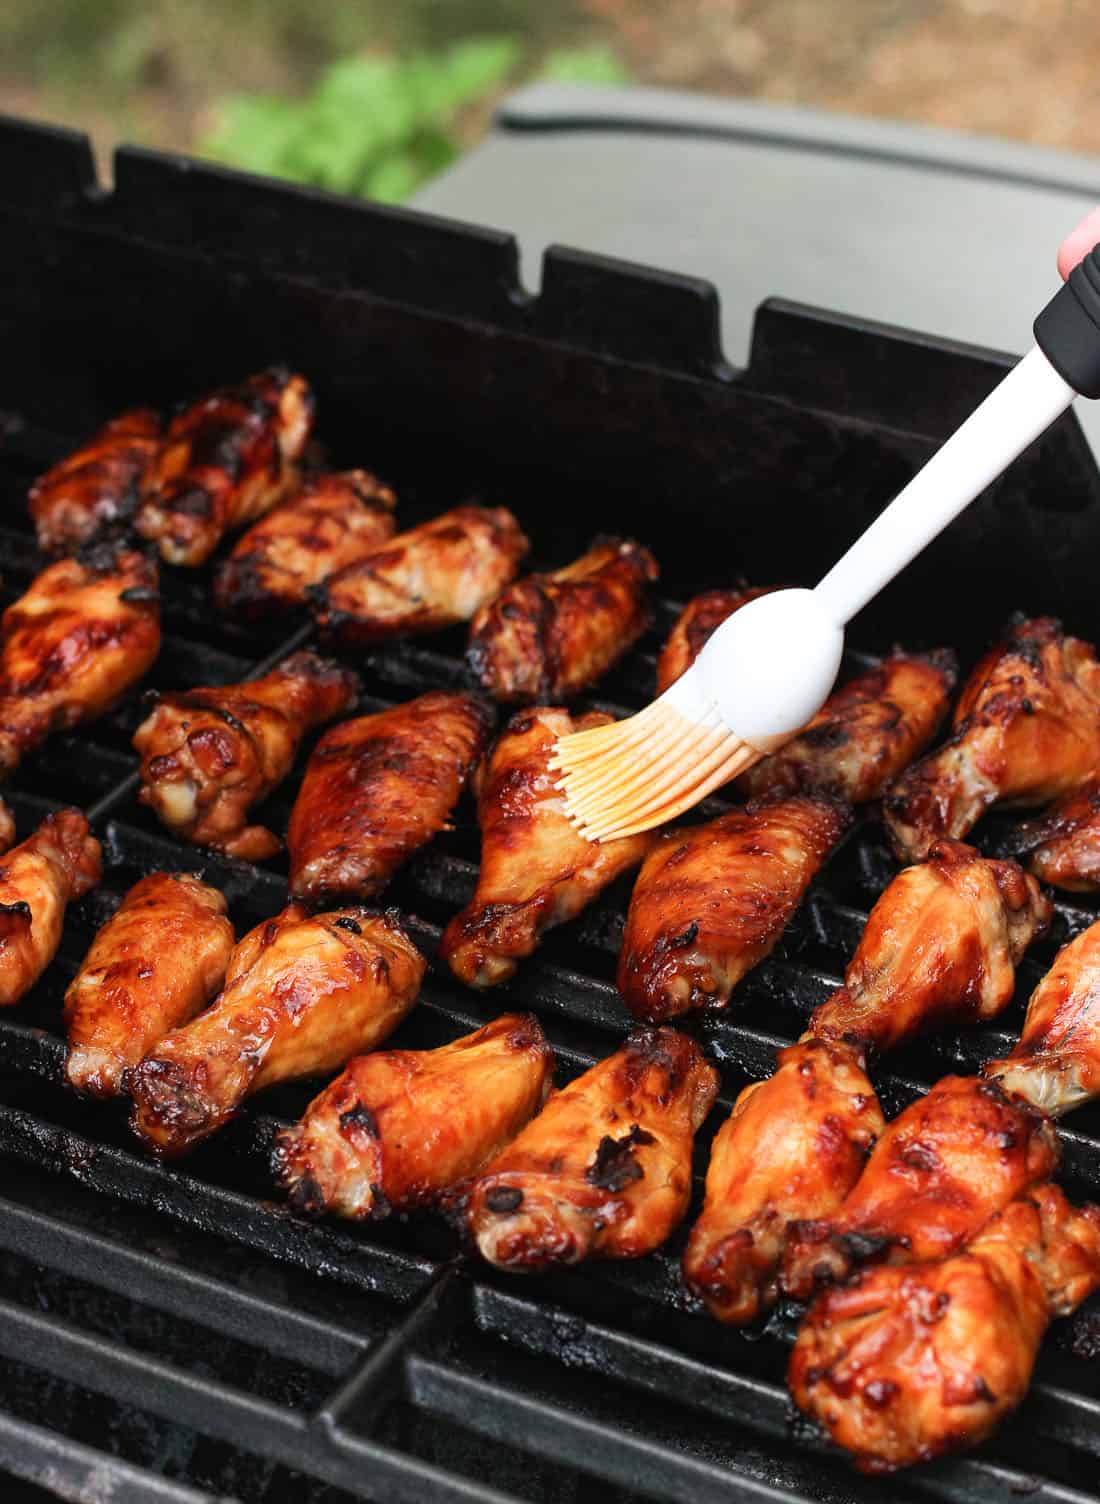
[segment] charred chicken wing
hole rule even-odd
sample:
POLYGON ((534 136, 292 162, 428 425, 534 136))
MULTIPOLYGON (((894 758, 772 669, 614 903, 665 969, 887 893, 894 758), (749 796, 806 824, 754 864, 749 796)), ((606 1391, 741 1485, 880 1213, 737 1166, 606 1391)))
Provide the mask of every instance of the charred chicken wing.
POLYGON ((702 825, 672 831, 662 837, 643 863, 630 903, 618 971, 618 988, 632 1012, 641 1019, 659 1021, 701 1007, 724 1007, 736 983, 774 948, 817 870, 851 818, 846 807, 826 797, 798 796, 741 808, 702 825))
POLYGON ((47 817, 29 838, 9 851, 0 862, 0 1006, 15 1004, 36 982, 54 956, 60 941, 67 905, 93 888, 102 876, 100 843, 91 836, 85 816, 77 809, 65 809, 47 817))
POLYGON ((1030 853, 1027 864, 1042 881, 1064 890, 1082 892, 1100 892, 1100 773, 1092 773, 1078 790, 1067 795, 1041 816, 1018 827, 1013 837, 1012 848, 1017 853, 1030 853))
POLYGON ((444 827, 470 771, 486 744, 490 721, 488 708, 471 694, 431 692, 391 709, 344 723, 327 732, 313 752, 289 822, 290 892, 301 899, 369 897, 381 890, 403 862, 444 827))
POLYGON ((955 713, 953 734, 941 747, 910 767, 886 792, 884 814, 895 850, 903 859, 919 859, 939 836, 964 837, 994 802, 1025 806, 1043 805, 1078 787, 1100 762, 1100 669, 1090 644, 1064 635, 1060 623, 1050 618, 1013 620, 1004 638, 985 657, 968 680, 955 713))
POLYGON ((263 826, 246 824, 248 810, 267 796, 288 774, 303 735, 345 711, 355 701, 355 676, 309 651, 293 655, 262 678, 239 685, 205 688, 163 695, 134 735, 133 743, 141 758, 141 798, 178 837, 247 860, 263 860, 279 850, 279 839, 263 826))
POLYGON ((215 597, 222 610, 246 617, 256 617, 306 605, 308 588, 321 582, 335 571, 372 552, 393 535, 395 494, 364 470, 321 475, 304 486, 292 500, 274 509, 240 538, 215 578, 215 597))
POLYGON ((64 1015, 70 1045, 65 1076, 75 1089, 101 1097, 115 1096, 122 1090, 124 1073, 137 1064, 167 1032, 191 1019, 221 987, 235 939, 222 894, 189 875, 157 872, 139 881, 126 895, 119 909, 99 932, 65 998, 64 1015))
POLYGON ((297 1210, 313 1214, 329 1212, 353 1219, 376 1218, 436 1202, 475 1173, 506 1146, 540 1109, 550 1088, 554 1057, 534 1016, 508 1014, 444 1047, 428 1051, 384 1051, 358 1057, 312 1102, 301 1122, 278 1136, 275 1154, 276 1171, 297 1210))
POLYGON ((186 1025, 169 1033, 131 1074, 135 1130, 157 1154, 177 1155, 223 1126, 248 1095, 281 1081, 330 1071, 382 1041, 411 1010, 426 966, 395 917, 353 907, 312 917, 294 903, 273 919, 260 924, 237 945, 230 959, 223 991, 212 1005, 186 1025))
POLYGON ((778 587, 746 587, 736 589, 718 589, 707 591, 692 599, 679 615, 658 657, 657 664, 657 695, 661 694, 682 676, 694 662, 702 648, 713 633, 725 620, 744 605, 778 587))
POLYGON ((614 879, 639 864, 656 837, 650 833, 594 845, 578 834, 565 813, 564 800, 547 765, 557 737, 607 722, 612 718, 596 712, 573 719, 565 709, 537 708, 515 716, 496 745, 480 775, 478 805, 482 839, 481 864, 474 898, 446 927, 439 950, 457 977, 471 986, 488 987, 513 976, 519 960, 533 953, 547 929, 572 919, 614 879))
POLYGON ((1052 1318, 1069 1314, 1100 1284, 1100 1207, 1073 1208, 1055 1186, 1045 1183, 1023 1194, 989 1222, 965 1252, 918 1266, 884 1266, 861 1271, 848 1285, 825 1292, 808 1312, 791 1355, 790 1384, 796 1404, 851 1453, 863 1472, 888 1473, 982 1441, 1025 1396, 1043 1334, 1052 1318))
POLYGON ((298 465, 312 429, 314 401, 306 380, 281 368, 273 368, 201 398, 173 419, 147 479, 146 494, 135 519, 139 534, 156 543, 165 563, 198 567, 212 554, 225 535, 257 519, 289 495, 299 481, 298 465))
POLYGON ((648 624, 647 586, 658 578, 657 564, 648 550, 634 541, 600 538, 581 558, 553 573, 532 575, 506 587, 496 598, 479 610, 472 620, 468 659, 482 686, 500 701, 526 703, 569 699, 593 684, 631 648, 648 624))
POLYGON ((39 478, 30 490, 28 501, 41 550, 49 555, 74 552, 113 525, 128 522, 138 508, 146 478, 161 442, 161 420, 156 412, 139 408, 110 421, 86 443, 39 478))
POLYGON ((615 1054, 598 1064, 551 1098, 541 1113, 475 1180, 468 1196, 466 1221, 482 1255, 498 1267, 520 1273, 593 1258, 637 1258, 657 1248, 684 1217, 690 1197, 693 1136, 714 1103, 719 1078, 692 1040, 668 1027, 635 1031, 615 1054))
POLYGON ((322 630, 348 642, 371 643, 398 635, 428 632, 469 620, 481 606, 494 597, 513 577, 530 544, 509 511, 464 505, 394 538, 367 557, 347 565, 309 591, 315 618, 322 630))
POLYGON ((82 557, 59 560, 36 577, 25 594, 7 608, 0 623, 0 773, 12 773, 21 757, 55 731, 66 730, 105 714, 150 668, 160 648, 160 620, 156 565, 139 553, 98 545, 82 557))

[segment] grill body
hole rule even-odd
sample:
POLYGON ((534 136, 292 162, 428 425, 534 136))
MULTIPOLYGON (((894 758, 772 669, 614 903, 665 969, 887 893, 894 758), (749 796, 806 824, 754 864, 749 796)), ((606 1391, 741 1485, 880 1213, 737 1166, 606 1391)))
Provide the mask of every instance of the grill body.
MULTIPOLYGON (((283 905, 286 871, 220 860, 172 841, 134 801, 129 738, 141 708, 133 702, 80 734, 55 738, 19 771, 10 797, 22 831, 61 802, 96 808, 109 866, 103 887, 71 910, 60 955, 32 996, 0 1017, 0 1467, 67 1497, 179 1501, 569 1501, 1002 1499, 1015 1492, 1046 1504, 1100 1497, 1100 1306, 1086 1307, 1047 1341, 1032 1395, 1002 1435, 979 1453, 880 1484, 861 1479, 793 1420, 782 1379, 796 1312, 782 1308, 757 1332, 726 1332, 690 1308, 676 1278, 682 1235, 652 1259, 546 1279, 506 1280, 464 1257, 443 1225, 423 1216, 361 1229, 297 1221, 273 1197, 268 1161, 273 1131, 310 1099, 309 1085, 269 1092, 178 1169, 156 1165, 131 1144, 121 1110, 83 1105, 61 1088, 60 999, 95 930, 133 880, 152 869, 200 870, 227 893, 238 932, 283 905)), ((39 565, 24 506, 29 480, 107 416, 136 402, 164 404, 282 358, 316 384, 322 437, 336 466, 366 464, 397 488, 403 525, 470 498, 512 506, 535 543, 534 567, 553 567, 582 550, 595 530, 628 532, 651 545, 663 567, 654 631, 599 688, 594 704, 635 708, 651 693, 655 650, 683 598, 734 577, 810 583, 1002 374, 998 357, 776 302, 760 309, 749 369, 734 372, 721 360, 715 295, 708 285, 560 250, 548 253, 539 297, 521 290, 508 237, 313 194, 131 149, 118 153, 113 191, 98 188, 83 139, 11 121, 0 129, 0 538, 4 601, 18 595, 39 565)), ((891 646, 955 645, 968 664, 1012 609, 1054 613, 1087 638, 1100 633, 1090 561, 1100 535, 1100 479, 1074 420, 1067 417, 855 624, 850 667, 891 646)), ((723 1071, 722 1113, 837 982, 871 904, 895 870, 878 825, 868 816, 831 860, 774 956, 743 981, 729 1010, 690 1024, 723 1071)), ((629 884, 554 935, 508 986, 475 996, 435 970, 395 1044, 430 1047, 515 1006, 539 1012, 567 1078, 616 1046, 629 1021, 611 983, 629 884)), ((164 689, 236 680, 286 648, 297 622, 259 633, 215 620, 207 575, 165 570, 165 645, 149 683, 164 689)), ((1094 918, 1087 904, 1058 903, 1054 934, 1021 967, 1018 999, 992 1029, 934 1039, 891 1060, 875 1079, 891 1114, 948 1070, 971 1070, 1012 1042, 1026 997, 1058 945, 1094 918)), ((452 831, 415 859, 388 892, 427 951, 473 888, 478 844, 468 803, 452 831)), ((466 681, 460 632, 361 656, 365 710, 466 681)), ((1085 1110, 1064 1125, 1066 1178, 1074 1193, 1100 1195, 1100 1114, 1085 1110)), ((297 779, 293 776, 258 816, 283 831, 297 779)))

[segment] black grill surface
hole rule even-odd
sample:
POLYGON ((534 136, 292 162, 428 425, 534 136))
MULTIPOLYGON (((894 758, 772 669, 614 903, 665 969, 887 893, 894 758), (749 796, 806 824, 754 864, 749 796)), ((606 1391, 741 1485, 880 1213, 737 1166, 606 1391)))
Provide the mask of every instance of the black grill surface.
MULTIPOLYGON (((70 1498, 122 1501, 575 1501, 1005 1500, 1068 1504, 1100 1496, 1100 1302, 1053 1331, 1025 1406, 986 1448, 882 1484, 861 1478, 794 1418, 783 1381, 797 1311, 782 1307, 758 1330, 726 1331, 692 1308, 677 1279, 684 1231, 654 1257, 546 1278, 504 1278, 464 1254, 445 1225, 427 1215, 362 1227, 298 1220, 275 1198, 268 1163, 274 1130, 303 1109, 317 1082, 272 1090, 178 1168, 157 1165, 129 1137, 123 1108, 84 1105, 62 1087, 61 996, 95 932, 130 884, 152 869, 199 871, 226 892, 238 934, 285 903, 285 867, 223 860, 173 841, 136 802, 130 736, 143 709, 136 698, 104 722, 52 741, 20 769, 9 795, 23 837, 46 812, 72 802, 90 811, 107 856, 104 885, 70 910, 60 954, 33 995, 0 1017, 0 1467, 70 1498)), ((624 712, 650 696, 656 650, 684 597, 724 578, 811 579, 998 376, 995 360, 773 304, 761 313, 751 371, 736 376, 719 363, 712 293, 697 284, 556 253, 537 303, 520 293, 506 240, 124 152, 111 196, 94 188, 80 139, 13 125, 0 133, 8 203, 0 205, 0 552, 6 603, 40 566, 25 516, 26 484, 100 419, 130 400, 169 401, 283 355, 319 386, 321 435, 335 463, 376 466, 398 489, 404 523, 473 497, 509 503, 536 542, 535 566, 564 561, 599 527, 629 529, 654 549, 666 571, 653 631, 599 689, 595 703, 624 712)), ((1100 484, 1072 421, 1026 457, 955 535, 860 623, 849 671, 891 644, 953 643, 970 657, 1012 607, 1061 611, 1073 629, 1098 636, 1085 546, 1100 539, 1100 484)), ((839 979, 872 903, 896 869, 874 815, 866 814, 832 858, 775 954, 742 982, 728 1011, 689 1023, 723 1073, 722 1099, 698 1143, 696 1212, 711 1134, 745 1082, 758 1079, 839 979)), ((566 1080, 615 1047, 630 1022, 612 984, 629 881, 550 938, 510 985, 476 995, 435 967, 394 1045, 429 1048, 515 1007, 539 1012, 566 1080)), ((166 689, 239 680, 282 656, 307 630, 284 620, 282 641, 217 621, 206 575, 165 570, 165 646, 148 684, 166 689)), ((1061 943, 1096 917, 1086 905, 1058 903, 1054 933, 1021 966, 1017 1001, 993 1028, 931 1040, 890 1059, 875 1081, 891 1114, 949 1070, 969 1071, 1012 1045, 1028 994, 1061 943)), ((387 893, 426 952, 474 886, 478 838, 468 798, 450 831, 412 861, 387 893)), ((363 712, 466 680, 460 632, 360 656, 363 712)), ((1100 1112, 1081 1111, 1062 1130, 1069 1190, 1100 1197, 1100 1112)), ((283 831, 302 765, 258 817, 283 831)), ((989 820, 978 835, 994 849, 1004 828, 989 820)))

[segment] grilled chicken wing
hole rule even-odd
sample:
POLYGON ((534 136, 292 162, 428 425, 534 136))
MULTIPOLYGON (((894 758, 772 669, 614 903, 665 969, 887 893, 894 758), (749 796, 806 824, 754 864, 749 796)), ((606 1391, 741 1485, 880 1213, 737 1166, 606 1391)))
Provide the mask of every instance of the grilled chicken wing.
POLYGON ((1060 624, 1051 618, 1015 619, 1004 637, 980 663, 968 681, 955 712, 953 734, 945 744, 909 768, 885 793, 884 816, 896 852, 910 861, 923 855, 938 836, 964 837, 993 802, 1027 806, 1043 805, 1078 787, 1100 762, 1100 669, 1090 644, 1064 635, 1060 624))
POLYGON ((384 1039, 409 1012, 417 996, 426 963, 405 934, 396 916, 353 907, 312 917, 294 903, 244 936, 231 956, 223 991, 210 1007, 187 1024, 169 1033, 130 1075, 134 1129, 158 1154, 177 1155, 223 1126, 247 1096, 277 1082, 331 1071, 384 1039))
POLYGON ((395 494, 367 471, 352 470, 323 475, 306 484, 292 500, 278 507, 249 529, 239 540, 215 577, 214 592, 220 609, 245 617, 256 617, 306 605, 308 589, 342 567, 373 552, 393 535, 395 494))
POLYGON ((467 660, 483 687, 500 701, 526 703, 569 699, 592 685, 629 650, 648 625, 647 586, 658 578, 658 566, 649 550, 630 540, 599 538, 580 559, 553 573, 535 574, 511 584, 473 616, 467 660))
POLYGON ((300 1123, 278 1135, 275 1153, 275 1169, 296 1209, 311 1214, 330 1212, 358 1220, 434 1203, 470 1177, 505 1147, 542 1107, 550 1087, 554 1056, 534 1016, 509 1014, 441 1048, 429 1051, 385 1051, 358 1057, 310 1105, 300 1123))
POLYGON ((947 650, 925 655, 911 655, 898 652, 837 690, 801 734, 738 778, 735 787, 748 797, 809 791, 826 792, 854 804, 879 798, 887 784, 924 750, 943 721, 956 680, 955 656, 947 650))
POLYGON ((36 576, 26 593, 5 610, 0 626, 0 773, 12 773, 21 757, 55 731, 71 728, 105 714, 150 668, 161 646, 156 565, 141 554, 98 545, 81 558, 61 559, 36 576))
POLYGON ((818 868, 849 822, 848 808, 826 797, 799 796, 738 809, 706 824, 672 831, 661 838, 644 862, 631 898, 618 970, 618 988, 631 1011, 642 1020, 658 1021, 702 1007, 724 1007, 736 983, 774 948, 818 868))
POLYGON ((105 425, 89 441, 41 476, 30 489, 28 504, 36 529, 39 546, 46 554, 73 553, 109 527, 129 521, 138 507, 146 478, 160 444, 161 422, 158 413, 140 408, 126 413, 105 425))
POLYGON ((1073 1208, 1055 1186, 1044 1183, 1014 1201, 985 1227, 965 1252, 921 1266, 887 1266, 863 1271, 848 1285, 825 1292, 807 1313, 792 1354, 789 1380, 796 1404, 854 1456, 858 1468, 871 1473, 891 1472, 982 1441, 1025 1396, 1043 1335, 1052 1318, 1068 1314, 1100 1285, 1100 1207, 1073 1208))
POLYGON ((343 723, 325 734, 312 754, 289 824, 290 891, 298 899, 366 898, 379 892, 407 858, 444 828, 470 770, 486 745, 490 723, 489 709, 473 695, 433 691, 392 709, 343 723))
POLYGON ((614 879, 639 864, 656 837, 649 833, 597 845, 576 833, 547 762, 559 736, 609 722, 610 717, 596 712, 573 719, 567 710, 542 707, 514 716, 480 773, 478 805, 482 837, 481 863, 474 898, 446 927, 439 951, 457 977, 473 987, 489 987, 513 975, 520 959, 533 953, 547 929, 572 919, 614 879))
POLYGON ((146 494, 134 523, 140 535, 156 543, 165 563, 199 566, 214 552, 224 535, 253 521, 287 497, 298 482, 297 464, 306 447, 313 423, 314 399, 306 381, 277 366, 201 398, 173 419, 147 479, 146 494))
POLYGON ((614 1055, 600 1062, 553 1097, 516 1140, 488 1165, 471 1187, 467 1205, 467 1223, 483 1257, 500 1268, 520 1272, 578 1263, 589 1257, 638 1258, 659 1246, 683 1218, 690 1199, 693 1136, 711 1109, 718 1087, 718 1076, 692 1040, 670 1028, 636 1030, 614 1055))
POLYGON ((710 590, 693 598, 679 615, 658 657, 656 693, 660 695, 682 676, 694 662, 702 648, 713 633, 725 620, 745 604, 779 587, 768 586, 710 590))
POLYGON ((190 875, 159 872, 146 877, 129 890, 118 910, 98 933, 78 973, 66 992, 64 1013, 70 1048, 65 1069, 68 1082, 76 1089, 102 1098, 116 1095, 123 1089, 123 1078, 168 1031, 186 1022, 208 1003, 222 985, 235 938, 223 895, 190 875))
POLYGON ((100 843, 91 836, 85 816, 77 809, 64 809, 47 817, 29 838, 9 851, 0 862, 0 1006, 13 1005, 31 988, 53 958, 60 942, 67 903, 86 894, 102 876, 100 843))
POLYGON ((141 759, 141 798, 178 837, 246 860, 262 860, 276 853, 281 843, 263 826, 245 824, 249 808, 266 797, 288 774, 304 734, 340 714, 355 701, 356 677, 332 662, 307 651, 292 655, 263 678, 237 685, 194 689, 162 696, 132 739, 141 759))
POLYGON ((1053 966, 1031 995, 1021 1038, 1008 1057, 985 1064, 983 1074, 995 1080, 1010 1093, 1055 1118, 1100 1094, 1100 921, 1096 922, 1060 951, 1053 966))
POLYGON ((1027 1104, 1011 1100, 997 1081, 948 1076, 891 1122, 878 1141, 866 1167, 838 1212, 830 1218, 791 1224, 783 1277, 784 1290, 802 1299, 818 1284, 840 1281, 857 1264, 875 1259, 893 1263, 918 1262, 951 1254, 966 1246, 987 1220, 1035 1182, 1049 1177, 1057 1166, 1060 1151, 1050 1119, 1027 1104))
POLYGON ((367 557, 347 565, 308 591, 315 618, 322 630, 351 643, 372 643, 397 635, 428 632, 469 620, 481 606, 494 597, 513 577, 530 544, 509 510, 461 506, 394 538, 367 557))
POLYGON ((1067 795, 1037 819, 1020 824, 1012 838, 1012 850, 1017 853, 1030 853, 1027 864, 1042 881, 1064 890, 1080 892, 1100 892, 1100 773, 1093 772, 1077 790, 1067 795))

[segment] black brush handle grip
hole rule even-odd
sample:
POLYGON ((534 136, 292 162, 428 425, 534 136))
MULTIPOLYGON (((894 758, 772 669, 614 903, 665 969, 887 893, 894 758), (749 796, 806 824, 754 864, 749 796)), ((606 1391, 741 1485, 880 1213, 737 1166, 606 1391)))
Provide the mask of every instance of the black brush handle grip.
POLYGON ((1065 284, 1038 315, 1033 326, 1036 343, 1059 375, 1081 395, 1090 398, 1100 397, 1100 245, 1093 248, 1071 272, 1065 284))

